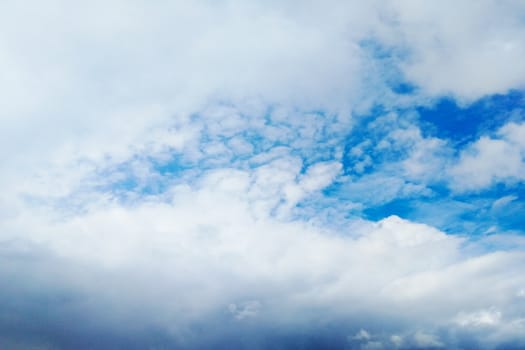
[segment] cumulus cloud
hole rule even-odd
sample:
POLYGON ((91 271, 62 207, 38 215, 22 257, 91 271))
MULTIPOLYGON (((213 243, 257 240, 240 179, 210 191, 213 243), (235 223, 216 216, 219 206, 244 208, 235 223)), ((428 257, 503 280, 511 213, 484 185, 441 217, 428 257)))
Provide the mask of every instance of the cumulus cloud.
POLYGON ((466 150, 462 151, 459 161, 451 170, 453 188, 462 191, 477 190, 488 187, 496 182, 510 182, 523 181, 525 172, 525 164, 524 160, 525 150, 524 138, 525 134, 525 124, 512 122, 505 125, 497 131, 495 137, 484 136, 470 145, 466 150))
POLYGON ((491 0, 483 1, 474 6, 468 1, 452 1, 425 3, 409 0, 390 2, 390 18, 392 31, 389 39, 396 44, 401 41, 408 52, 409 59, 400 63, 402 70, 409 79, 431 94, 450 94, 464 101, 471 101, 484 95, 502 93, 514 88, 522 88, 525 77, 525 64, 518 58, 523 54, 525 47, 522 19, 525 9, 520 1, 510 1, 500 2, 491 0))
MULTIPOLYGON (((350 328, 372 328, 381 319, 393 319, 388 327, 393 332, 408 332, 395 324, 416 324, 420 327, 444 326, 457 321, 457 312, 475 315, 479 308, 493 305, 509 316, 516 313, 518 305, 511 303, 525 282, 521 273, 525 257, 522 252, 502 252, 478 255, 470 244, 465 247, 465 238, 449 236, 431 227, 391 217, 377 223, 364 223, 356 232, 331 232, 303 221, 284 222, 271 216, 264 193, 250 191, 259 183, 250 184, 250 175, 241 172, 208 175, 194 187, 177 186, 171 190, 172 198, 166 203, 148 202, 127 209, 114 204, 65 220, 50 222, 45 218, 10 223, 11 233, 17 233, 2 245, 2 279, 11 281, 3 299, 15 302, 9 309, 18 314, 26 313, 42 298, 65 295, 47 302, 54 311, 43 324, 38 324, 33 328, 13 318, 4 319, 4 327, 12 321, 19 330, 40 336, 51 336, 61 328, 61 320, 87 315, 98 333, 97 324, 116 337, 130 327, 142 330, 158 327, 175 344, 195 345, 194 337, 206 337, 201 327, 213 327, 228 334, 232 322, 256 322, 262 332, 276 326, 287 333, 302 327, 310 328, 328 321, 340 322, 350 328)), ((412 341, 417 347, 436 346, 441 343, 432 336, 417 332, 412 341)), ((84 324, 72 325, 65 337, 84 333, 84 324)))
MULTIPOLYGON (((356 211, 401 198, 432 197, 436 183, 446 183, 458 193, 480 190, 498 182, 522 182, 525 129, 523 123, 509 122, 496 132, 467 145, 455 160, 452 142, 425 133, 413 110, 446 94, 464 104, 491 93, 501 93, 524 86, 522 5, 518 2, 436 3, 423 5, 415 1, 241 2, 95 2, 79 6, 57 1, 23 3, 7 0, 0 5, 0 63, 5 73, 1 82, 0 147, 3 163, 0 179, 0 318, 0 347, 56 349, 211 348, 336 347, 370 349, 391 348, 496 347, 504 343, 516 348, 523 343, 523 244, 515 234, 471 239, 468 231, 453 236, 434 227, 388 214, 377 222, 354 216, 356 211), (395 88, 401 84, 413 87, 408 93, 395 88)), ((488 206, 494 212, 520 199, 518 195, 503 196, 488 206)))

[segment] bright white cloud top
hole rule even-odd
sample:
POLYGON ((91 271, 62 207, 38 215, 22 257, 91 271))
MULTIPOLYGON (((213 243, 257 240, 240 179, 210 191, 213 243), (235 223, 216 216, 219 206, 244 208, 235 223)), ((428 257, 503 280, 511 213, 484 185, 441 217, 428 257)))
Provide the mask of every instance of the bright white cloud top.
POLYGON ((81 4, 62 1, 4 1, 0 6, 1 123, 0 224, 0 347, 12 349, 481 349, 522 349, 525 345, 525 92, 525 4, 521 1, 203 1, 118 1, 81 4))

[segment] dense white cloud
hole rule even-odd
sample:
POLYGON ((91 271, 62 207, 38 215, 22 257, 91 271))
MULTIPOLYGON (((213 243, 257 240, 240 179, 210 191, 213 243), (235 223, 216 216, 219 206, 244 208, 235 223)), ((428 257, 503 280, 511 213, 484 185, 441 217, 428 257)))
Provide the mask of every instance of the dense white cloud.
POLYGON ((449 94, 462 100, 471 101, 481 96, 496 93, 504 93, 510 89, 523 87, 525 79, 525 63, 519 58, 525 54, 525 29, 523 22, 525 7, 521 1, 506 1, 482 0, 474 4, 469 1, 456 1, 422 2, 411 0, 392 1, 387 7, 391 10, 389 18, 392 24, 391 40, 395 46, 402 41, 407 52, 408 59, 400 64, 407 78, 415 83, 430 94, 449 94))
MULTIPOLYGON (((279 192, 271 196, 258 188, 281 188, 291 180, 284 176, 274 177, 277 184, 269 185, 268 178, 258 172, 220 170, 207 175, 192 187, 180 185, 170 190, 171 199, 164 203, 152 200, 127 208, 112 203, 71 218, 50 221, 49 216, 14 219, 4 222, 2 259, 10 263, 1 268, 3 276, 19 275, 10 289, 28 299, 37 298, 41 291, 35 289, 35 278, 56 288, 69 290, 73 298, 67 307, 58 300, 52 307, 67 314, 87 303, 92 309, 93 322, 109 322, 106 317, 146 327, 152 324, 162 328, 178 341, 185 341, 185 336, 178 333, 195 323, 230 317, 239 322, 253 320, 263 327, 277 324, 284 329, 306 326, 304 322, 315 324, 326 318, 348 322, 350 327, 373 327, 376 319, 393 319, 388 328, 395 332, 415 332, 410 344, 420 347, 441 344, 436 335, 425 335, 436 327, 456 324, 461 328, 478 327, 475 318, 483 319, 483 308, 494 307, 502 317, 518 323, 521 306, 513 302, 525 283, 522 272, 525 258, 522 252, 480 253, 476 243, 466 244, 465 238, 450 236, 428 226, 390 217, 378 223, 363 223, 350 231, 333 232, 305 222, 279 220, 270 214, 287 195, 279 192), (30 256, 35 256, 42 270, 32 265, 30 256), (410 324, 429 329, 420 334, 410 324), (56 260, 69 267, 57 271, 56 260), (354 319, 351 315, 364 313, 367 317, 354 319), (136 312, 140 312, 140 321, 133 320, 136 312), (395 327, 398 321, 410 326, 395 327), (22 256, 19 262, 9 257, 22 256)), ((507 323, 490 323, 487 332, 496 338, 507 323)), ((7 298, 19 298, 14 293, 7 298)), ((122 331, 114 325, 115 332, 122 331)))
POLYGON ((499 129, 494 137, 484 136, 470 145, 461 154, 458 163, 453 166, 450 171, 452 178, 452 187, 459 191, 478 190, 488 187, 496 182, 510 182, 523 181, 525 178, 525 123, 518 124, 511 122, 499 129))

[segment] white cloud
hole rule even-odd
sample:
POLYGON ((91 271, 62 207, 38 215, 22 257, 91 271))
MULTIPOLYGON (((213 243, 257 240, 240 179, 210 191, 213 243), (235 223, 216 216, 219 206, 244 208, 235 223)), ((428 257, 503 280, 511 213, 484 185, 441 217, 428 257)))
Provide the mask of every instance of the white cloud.
MULTIPOLYGON (((376 102, 400 105, 446 93, 467 100, 521 86, 523 79, 523 29, 516 19, 523 13, 521 4, 484 1, 481 5, 421 4, 408 1, 372 2, 240 2, 91 2, 83 7, 60 1, 21 3, 7 0, 0 5, 0 65, 5 73, 0 86, 3 102, 0 114, 0 153, 3 163, 0 179, 0 280, 10 281, 0 295, 13 309, 0 308, 0 344, 19 344, 1 331, 7 315, 20 314, 19 332, 63 333, 64 319, 82 318, 90 328, 117 333, 152 327, 181 341, 196 342, 194 324, 212 323, 219 333, 230 326, 229 321, 288 329, 313 328, 324 322, 343 321, 359 331, 368 349, 385 346, 374 330, 377 320, 392 320, 392 343, 437 347, 445 343, 430 332, 435 326, 452 324, 460 308, 469 317, 492 306, 506 315, 511 307, 522 309, 512 302, 525 283, 522 272, 525 259, 520 251, 481 253, 483 245, 393 216, 376 223, 346 218, 346 212, 338 213, 337 225, 330 225, 331 208, 306 208, 309 217, 301 216, 300 204, 307 199, 319 199, 321 190, 341 179, 343 142, 354 124, 351 113, 365 111, 376 102), (388 90, 385 76, 395 76, 398 69, 420 88, 415 97, 398 98, 388 90), (387 64, 362 43, 374 40, 393 55, 387 64)), ((365 141, 353 149, 356 172, 363 173, 376 161, 368 152, 375 146, 379 153, 392 147, 403 151, 403 158, 378 175, 348 184, 345 190, 366 195, 374 203, 429 193, 426 184, 440 178, 447 144, 436 138, 424 137, 418 128, 404 125, 392 130, 382 119, 374 125, 389 134, 377 145, 365 141)), ((525 126, 507 123, 494 138, 484 137, 466 149, 451 172, 457 190, 479 189, 496 181, 522 180, 525 126)), ((498 340, 524 327, 515 316, 512 328, 496 324, 490 333, 498 340)), ((73 337, 86 325, 71 325, 73 337)))
POLYGON ((501 312, 493 309, 487 310, 481 310, 476 312, 468 313, 461 313, 457 316, 456 321, 460 326, 467 327, 497 326, 501 321, 501 312))
POLYGON ((369 333, 366 330, 362 329, 360 330, 351 338, 354 340, 369 340, 371 337, 369 333))
MULTIPOLYGON (((181 184, 171 189, 172 198, 164 204, 154 200, 126 208, 114 203, 105 204, 86 213, 58 221, 49 220, 49 215, 12 219, 2 224, 3 242, 25 242, 26 252, 12 245, 3 246, 3 259, 14 254, 43 254, 42 249, 57 258, 42 257, 39 264, 50 265, 50 273, 42 276, 45 281, 69 290, 81 304, 88 298, 96 320, 110 304, 110 310, 126 310, 132 305, 140 305, 140 323, 154 323, 174 336, 190 322, 207 322, 227 310, 240 320, 257 319, 260 325, 277 324, 284 329, 324 319, 345 320, 357 312, 380 318, 397 319, 395 315, 401 315, 419 327, 450 324, 461 307, 467 314, 491 305, 503 309, 519 307, 509 302, 525 283, 522 272, 525 257, 520 252, 502 252, 470 257, 464 239, 447 235, 428 226, 390 217, 378 223, 363 223, 361 229, 353 232, 333 232, 301 221, 281 221, 268 214, 272 209, 265 191, 251 191, 263 184, 267 190, 289 181, 285 176, 275 177, 273 186, 255 170, 245 171, 224 169, 210 173, 190 187, 181 184), (56 274, 52 259, 58 259, 73 272, 56 274), (85 271, 79 276, 72 271, 85 271)), ((12 261, 0 269, 3 275, 17 273, 23 283, 33 287, 32 280, 38 272, 30 263, 12 261)), ((26 291, 20 281, 12 287, 27 298, 35 298, 39 292, 31 287, 26 291)), ((414 341, 438 347, 439 341, 422 333, 414 341)), ((130 310, 118 316, 124 323, 134 313, 130 310)), ((368 329, 376 323, 358 320, 368 329)), ((283 193, 276 193, 277 198, 285 198, 283 193)))
POLYGON ((404 340, 402 336, 398 335, 392 335, 390 338, 391 343, 396 347, 398 347, 402 345, 403 341, 404 340))
POLYGON ((441 348, 445 346, 439 339, 437 336, 419 331, 414 334, 413 339, 415 343, 416 346, 422 348, 441 348))
POLYGON ((413 81, 425 91, 431 94, 448 94, 467 101, 471 101, 484 95, 502 93, 514 88, 522 88, 525 80, 525 63, 520 58, 525 52, 525 30, 522 20, 525 11, 525 7, 521 1, 507 1, 483 0, 474 4, 469 1, 445 1, 426 3, 410 0, 392 1, 387 8, 387 18, 393 23, 389 28, 394 29, 389 33, 381 33, 396 46, 401 41, 408 52, 409 59, 400 63, 404 73, 409 80, 413 81))
POLYGON ((499 129, 495 137, 483 136, 461 152, 458 162, 450 170, 450 175, 452 176, 451 187, 458 191, 466 191, 479 190, 490 186, 496 182, 508 182, 523 181, 525 178, 525 145, 520 137, 525 131, 525 123, 518 124, 511 122, 499 129))

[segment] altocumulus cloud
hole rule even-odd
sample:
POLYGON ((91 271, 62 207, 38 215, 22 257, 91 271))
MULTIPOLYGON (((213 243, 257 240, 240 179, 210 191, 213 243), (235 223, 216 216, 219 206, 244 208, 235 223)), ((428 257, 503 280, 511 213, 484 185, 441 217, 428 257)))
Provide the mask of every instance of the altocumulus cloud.
POLYGON ((77 5, 66 1, 4 2, 0 5, 1 122, 0 223, 0 347, 12 349, 472 349, 519 349, 525 347, 524 163, 525 5, 520 1, 314 1, 293 1, 98 2, 77 5))

